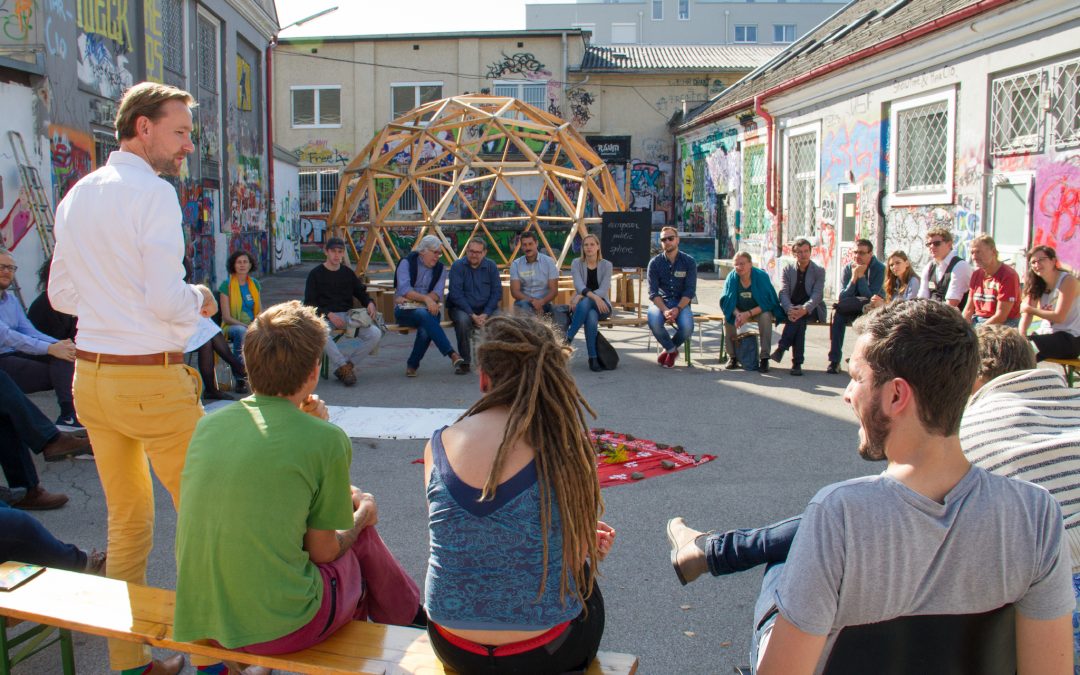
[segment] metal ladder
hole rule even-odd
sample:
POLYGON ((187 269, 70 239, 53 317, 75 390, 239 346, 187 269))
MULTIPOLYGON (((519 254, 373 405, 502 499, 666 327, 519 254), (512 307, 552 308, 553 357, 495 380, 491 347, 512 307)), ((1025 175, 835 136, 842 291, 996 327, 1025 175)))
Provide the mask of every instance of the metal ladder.
MULTIPOLYGON (((20 194, 31 214, 42 245, 42 249, 46 260, 52 256, 54 245, 54 213, 37 169, 30 161, 22 136, 18 131, 8 130, 8 138, 14 154, 20 177, 20 194)), ((16 279, 11 288, 21 304, 24 308, 27 308, 16 279)))

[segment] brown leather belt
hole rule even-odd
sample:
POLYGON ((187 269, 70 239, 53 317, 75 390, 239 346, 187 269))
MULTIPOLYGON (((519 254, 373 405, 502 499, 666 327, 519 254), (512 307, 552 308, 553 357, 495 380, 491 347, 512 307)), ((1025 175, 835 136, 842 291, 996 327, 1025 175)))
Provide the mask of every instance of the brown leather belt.
POLYGON ((148 354, 144 355, 128 355, 102 354, 76 349, 77 358, 95 363, 115 365, 158 365, 163 366, 183 363, 184 354, 180 352, 148 354))

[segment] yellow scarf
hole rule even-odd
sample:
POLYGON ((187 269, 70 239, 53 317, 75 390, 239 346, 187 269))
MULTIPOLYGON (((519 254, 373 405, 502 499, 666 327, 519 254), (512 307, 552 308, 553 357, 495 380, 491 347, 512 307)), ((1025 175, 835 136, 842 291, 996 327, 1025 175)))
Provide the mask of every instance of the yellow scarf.
MULTIPOLYGON (((243 321, 241 317, 243 300, 240 291, 240 285, 236 275, 230 275, 229 290, 230 310, 231 316, 235 319, 243 321)), ((250 275, 246 284, 253 299, 253 306, 254 316, 248 318, 251 320, 261 312, 260 292, 250 275)))

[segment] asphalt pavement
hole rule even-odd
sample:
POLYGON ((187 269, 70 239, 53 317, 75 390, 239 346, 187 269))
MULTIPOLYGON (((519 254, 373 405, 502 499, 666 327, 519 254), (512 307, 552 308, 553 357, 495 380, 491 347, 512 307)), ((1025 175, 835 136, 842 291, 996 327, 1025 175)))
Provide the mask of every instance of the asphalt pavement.
MULTIPOLYGON (((828 329, 810 327, 803 378, 788 375, 789 362, 766 373, 724 370, 718 358, 720 331, 706 327, 702 352, 694 335, 694 365, 688 368, 681 357, 673 370, 659 368, 647 327, 622 327, 603 331, 622 356, 617 371, 589 372, 582 336, 571 368, 583 393, 598 413, 593 425, 684 447, 693 454, 716 454, 716 460, 686 471, 604 489, 605 520, 618 531, 615 546, 599 572, 608 615, 601 649, 637 654, 642 674, 731 673, 733 666, 748 662, 751 617, 761 578, 761 570, 721 578, 704 577, 682 588, 671 568, 664 526, 668 518, 682 514, 691 526, 704 530, 756 526, 799 513, 820 486, 883 469, 883 464, 868 464, 856 457, 857 424, 842 398, 847 375, 825 375, 828 329)), ((424 440, 353 439, 352 482, 377 496, 382 537, 419 584, 423 583, 428 547, 422 467, 411 462, 422 456, 424 440)), ((404 376, 405 362, 413 336, 386 335, 379 352, 358 368, 359 383, 350 389, 333 380, 322 382, 317 393, 330 405, 466 408, 480 396, 476 374, 454 375, 449 361, 430 349, 415 380, 404 376)), ((43 486, 72 497, 62 510, 34 513, 56 536, 87 549, 106 546, 106 509, 93 461, 75 460, 39 466, 43 486)), ((176 518, 166 492, 158 484, 155 546, 149 564, 149 584, 175 588, 174 535, 176 518)), ((263 304, 301 297, 309 263, 263 279, 263 304)), ((78 672, 93 674, 108 672, 104 639, 75 635, 78 672)), ((704 275, 699 281, 697 309, 717 313, 722 282, 704 275)), ((17 675, 60 673, 58 649, 16 667, 17 675)), ((32 397, 50 417, 56 414, 55 399, 48 393, 32 397)), ((855 338, 849 331, 846 357, 855 338)))

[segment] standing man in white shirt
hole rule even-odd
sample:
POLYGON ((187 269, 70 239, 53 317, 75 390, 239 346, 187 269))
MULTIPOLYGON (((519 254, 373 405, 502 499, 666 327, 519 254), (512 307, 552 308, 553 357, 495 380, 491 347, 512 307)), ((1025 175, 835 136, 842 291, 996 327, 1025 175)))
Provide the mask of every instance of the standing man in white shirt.
MULTIPOLYGON (((193 96, 175 87, 145 82, 128 89, 120 102, 115 125, 121 150, 111 153, 107 164, 81 179, 58 205, 55 224, 56 245, 48 290, 50 301, 56 310, 78 316, 77 358, 74 394, 80 417, 89 433, 108 509, 108 577, 143 584, 153 536, 154 500, 148 462, 178 507, 180 477, 189 441, 202 412, 199 373, 183 364, 183 350, 200 317, 213 316, 217 303, 208 287, 184 284, 182 216, 175 189, 157 174, 177 175, 194 147, 191 140, 193 96)), ((165 661, 152 660, 148 647, 115 639, 109 643, 111 668, 127 673, 173 675, 185 666, 180 654, 165 661)))
POLYGON ((972 272, 970 265, 955 254, 952 234, 947 228, 935 226, 928 229, 926 235, 926 245, 929 250, 931 260, 924 270, 918 297, 932 299, 949 304, 962 310, 966 304, 972 272))

